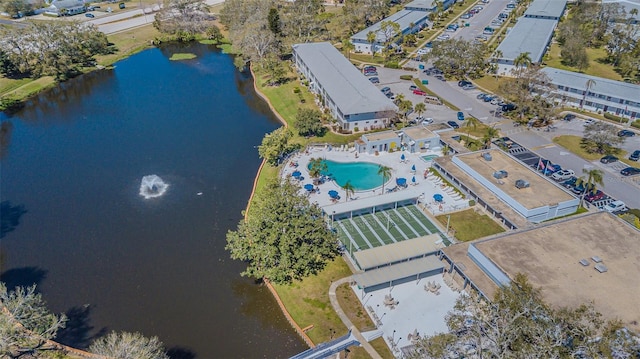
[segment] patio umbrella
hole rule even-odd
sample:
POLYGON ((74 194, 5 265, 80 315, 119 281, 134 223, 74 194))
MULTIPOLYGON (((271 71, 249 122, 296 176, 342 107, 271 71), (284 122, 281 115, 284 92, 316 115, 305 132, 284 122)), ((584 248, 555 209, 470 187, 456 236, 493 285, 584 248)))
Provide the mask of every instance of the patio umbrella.
POLYGON ((434 194, 433 197, 436 202, 442 202, 443 199, 443 195, 439 194, 434 194))
POLYGON ((397 185, 404 186, 406 183, 406 178, 397 178, 396 181, 397 185))
POLYGON ((411 170, 415 172, 416 170, 415 163, 413 166, 412 164, 411 170))
POLYGON ((293 177, 297 178, 301 176, 301 172, 299 171, 294 171, 292 174, 293 177))
POLYGON ((304 187, 304 189, 308 191, 312 191, 314 189, 314 185, 312 184, 305 184, 304 187))
POLYGON ((328 195, 332 198, 336 198, 338 196, 338 192, 334 190, 330 190, 329 192, 328 190, 328 195))
POLYGON ((413 184, 414 183, 415 184, 416 183, 416 179, 414 175, 411 180, 413 184))
POLYGON ((402 162, 403 161, 405 160, 405 156, 403 153, 400 158, 402 162))

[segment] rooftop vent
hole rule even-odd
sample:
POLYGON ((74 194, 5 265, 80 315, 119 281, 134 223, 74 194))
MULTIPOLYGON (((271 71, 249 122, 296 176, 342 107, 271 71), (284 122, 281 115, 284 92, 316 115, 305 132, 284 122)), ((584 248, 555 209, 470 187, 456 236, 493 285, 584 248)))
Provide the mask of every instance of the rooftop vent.
POLYGON ((482 157, 487 161, 492 161, 492 157, 490 153, 486 152, 482 154, 482 157))
POLYGON ((583 266, 589 266, 589 261, 586 259, 582 259, 578 262, 583 266))
POLYGON ((515 187, 519 189, 526 188, 530 187, 530 185, 528 181, 521 179, 519 179, 515 181, 515 187))
POLYGON ((504 170, 500 170, 493 173, 493 177, 497 179, 502 179, 508 177, 508 172, 504 170))
POLYGON ((602 262, 602 260, 599 256, 594 256, 590 258, 596 263, 598 263, 602 262))
POLYGON ((599 263, 595 265, 595 268, 598 272, 603 273, 608 271, 608 269, 604 264, 600 263, 599 263))

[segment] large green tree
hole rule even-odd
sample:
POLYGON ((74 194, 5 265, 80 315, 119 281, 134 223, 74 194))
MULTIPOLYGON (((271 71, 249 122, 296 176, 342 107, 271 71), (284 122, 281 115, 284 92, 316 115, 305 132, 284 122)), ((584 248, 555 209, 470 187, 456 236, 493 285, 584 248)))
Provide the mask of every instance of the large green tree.
POLYGON ((619 150, 618 146, 622 144, 625 141, 626 137, 621 137, 617 135, 618 129, 613 125, 601 121, 597 121, 584 127, 583 137, 581 141, 581 147, 590 153, 611 154, 618 152, 619 150))
POLYGON ((473 294, 460 296, 453 309, 446 317, 449 332, 427 337, 419 341, 415 351, 411 357, 420 358, 445 358, 456 352, 467 357, 502 358, 633 358, 640 349, 639 343, 631 333, 621 328, 618 322, 605 323, 591 305, 582 305, 577 308, 552 308, 544 302, 540 289, 534 288, 523 274, 517 274, 510 285, 499 288, 492 300, 488 301, 473 294))
POLYGON ((169 357, 165 352, 162 342, 157 337, 145 338, 141 333, 116 332, 113 332, 103 337, 97 339, 89 348, 89 352, 112 358, 123 359, 169 359, 169 357))
POLYGON ((260 157, 266 160, 270 165, 278 165, 284 158, 287 155, 299 147, 294 144, 291 144, 289 141, 293 135, 289 129, 285 127, 281 127, 265 135, 260 146, 258 146, 258 150, 260 157))
POLYGON ((322 124, 321 120, 322 118, 322 114, 319 110, 315 109, 303 108, 299 108, 297 113, 296 118, 295 126, 298 131, 299 135, 304 136, 311 136, 315 135, 320 136, 325 132, 326 128, 322 124))
POLYGON ((300 188, 288 181, 271 180, 255 197, 246 220, 241 220, 236 231, 228 231, 226 249, 230 251, 232 258, 246 262, 248 267, 241 275, 259 278, 267 278, 276 283, 290 283, 316 273, 323 269, 329 261, 338 254, 337 236, 329 230, 323 218, 322 211, 317 205, 310 204, 306 196, 300 193, 300 188))
POLYGON ((442 70, 447 77, 465 78, 466 77, 476 78, 483 75, 488 63, 485 59, 487 49, 485 43, 476 43, 459 38, 442 41, 434 41, 433 46, 430 52, 423 56, 424 61, 433 60, 434 66, 442 70))
POLYGON ((186 39, 190 39, 197 34, 206 32, 209 27, 213 26, 214 17, 208 11, 208 7, 203 0, 164 0, 164 6, 155 16, 154 26, 160 31, 165 33, 182 35, 186 39))

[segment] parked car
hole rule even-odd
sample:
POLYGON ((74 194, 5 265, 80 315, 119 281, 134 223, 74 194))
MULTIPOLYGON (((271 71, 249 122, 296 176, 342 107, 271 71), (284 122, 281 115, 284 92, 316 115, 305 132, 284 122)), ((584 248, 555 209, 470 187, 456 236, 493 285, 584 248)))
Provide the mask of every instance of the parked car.
POLYGON ((587 184, 583 182, 582 182, 578 185, 573 187, 573 188, 570 190, 576 194, 582 194, 586 192, 593 191, 595 187, 593 184, 587 184))
POLYGON ((370 65, 368 65, 363 68, 365 72, 368 71, 377 71, 377 70, 376 66, 370 65))
POLYGON ((551 178, 557 181, 564 181, 571 178, 575 176, 575 172, 572 170, 568 169, 564 169, 551 174, 551 178))
POLYGON ((473 84, 469 81, 465 80, 460 80, 462 81, 458 81, 458 86, 461 87, 468 85, 472 85, 473 84))
POLYGON ((485 102, 489 102, 493 101, 496 97, 497 96, 487 95, 486 95, 483 100, 485 102))
POLYGON ((596 120, 589 118, 588 120, 587 118, 583 124, 585 126, 589 125, 595 122, 596 122, 596 120))
POLYGON ((381 92, 386 94, 392 91, 391 90, 389 87, 383 87, 381 90, 381 92))
POLYGON ((635 136, 635 132, 628 130, 622 130, 618 132, 618 136, 621 137, 631 137, 635 136))
POLYGON ((508 112, 513 111, 518 108, 517 107, 515 104, 511 103, 508 103, 501 106, 502 112, 508 112))
POLYGON ((430 41, 425 44, 425 48, 431 48, 433 47, 433 43, 434 42, 430 41))
POLYGON ((606 155, 600 159, 600 162, 605 164, 612 163, 618 161, 618 159, 616 156, 610 155, 606 155))
POLYGON ((547 176, 551 176, 557 172, 561 171, 562 170, 561 165, 548 163, 545 168, 541 170, 542 173, 547 176))
POLYGON ((368 77, 371 76, 378 76, 378 73, 376 72, 365 72, 364 75, 368 77))
POLYGON ((420 89, 415 89, 417 90, 413 90, 413 94, 424 96, 428 95, 427 94, 426 92, 420 89))
POLYGON ((476 88, 476 86, 472 85, 466 85, 461 88, 464 90, 471 90, 476 88))
POLYGON ((470 13, 468 12, 460 16, 461 19, 470 19, 473 15, 470 13))
POLYGON ((618 200, 609 203, 603 207, 603 210, 611 213, 623 211, 627 209, 627 208, 624 202, 618 200))
POLYGON ((576 115, 572 114, 566 114, 563 118, 563 120, 568 122, 576 118, 576 115))
POLYGON ((621 174, 624 176, 632 176, 640 174, 640 168, 632 167, 627 167, 620 171, 620 175, 621 174))
POLYGON ((417 90, 419 88, 415 85, 411 85, 409 88, 411 92, 412 91, 417 90))
POLYGON ((424 118, 421 123, 423 125, 428 125, 433 123, 434 121, 434 119, 432 118, 424 118))
POLYGON ((446 40, 450 39, 450 35, 448 34, 443 34, 439 36, 438 35, 437 39, 443 41, 441 40, 446 40))
POLYGON ((629 160, 636 161, 638 161, 640 158, 640 150, 636 150, 629 156, 629 160))
POLYGON ((479 99, 483 99, 485 95, 488 95, 484 93, 481 93, 477 95, 476 98, 479 99))
POLYGON ((379 78, 377 77, 371 77, 370 76, 369 81, 374 84, 379 84, 379 78))
POLYGON ((596 190, 595 192, 591 191, 586 194, 585 193, 584 200, 585 200, 589 202, 592 202, 604 199, 605 197, 606 199, 606 194, 600 190, 596 190))
POLYGON ((577 177, 574 176, 564 181, 562 184, 565 188, 573 188, 575 185, 577 181, 577 177))
POLYGON ((89 18, 95 18, 95 15, 90 13, 85 13, 85 16, 89 18))
POLYGON ((447 124, 452 127, 452 128, 457 129, 460 127, 455 121, 447 121, 447 124))
POLYGON ((460 121, 464 121, 465 119, 464 113, 459 111, 458 113, 457 111, 457 119, 460 121))

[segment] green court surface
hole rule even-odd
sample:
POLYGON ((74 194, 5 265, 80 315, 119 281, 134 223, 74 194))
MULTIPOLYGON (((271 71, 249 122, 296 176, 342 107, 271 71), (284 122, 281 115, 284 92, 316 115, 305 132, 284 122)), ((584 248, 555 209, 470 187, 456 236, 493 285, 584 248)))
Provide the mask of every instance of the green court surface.
POLYGON ((333 223, 333 226, 337 231, 340 241, 345 245, 345 249, 350 253, 360 250, 368 249, 405 240, 437 233, 444 238, 435 225, 423 214, 421 210, 414 205, 406 206, 353 217, 353 218, 338 220, 333 223))

